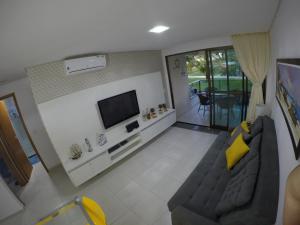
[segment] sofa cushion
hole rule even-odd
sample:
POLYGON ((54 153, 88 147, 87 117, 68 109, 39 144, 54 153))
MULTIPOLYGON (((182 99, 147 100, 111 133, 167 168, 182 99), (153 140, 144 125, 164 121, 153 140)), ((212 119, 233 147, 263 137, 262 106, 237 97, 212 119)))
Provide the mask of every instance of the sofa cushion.
MULTIPOLYGON (((248 203, 251 199, 254 191, 258 173, 259 169, 259 157, 258 150, 252 149, 252 155, 248 159, 244 161, 243 167, 241 167, 240 171, 232 176, 231 177, 221 198, 221 199, 216 208, 217 215, 221 215, 233 210, 238 207, 240 207, 248 203)), ((256 145, 256 144, 261 137, 257 136, 253 141, 252 146, 256 145)))
POLYGON ((244 141, 248 144, 251 141, 252 135, 248 134, 250 133, 245 132, 243 128, 240 126, 239 125, 236 129, 236 131, 232 134, 228 140, 228 144, 229 146, 232 145, 232 144, 238 136, 238 135, 242 133, 244 141))
POLYGON ((250 150, 238 163, 234 166, 230 172, 231 176, 233 176, 237 174, 242 168, 244 168, 247 163, 253 158, 257 155, 259 154, 260 147, 262 136, 262 134, 258 134, 253 138, 249 144, 250 150))
POLYGON ((230 170, 235 165, 248 153, 250 149, 248 145, 245 142, 241 133, 235 140, 232 144, 225 152, 227 164, 227 169, 230 170))
POLYGON ((231 136, 233 136, 238 129, 238 128, 242 128, 244 132, 249 133, 250 132, 247 121, 243 121, 231 132, 231 136))

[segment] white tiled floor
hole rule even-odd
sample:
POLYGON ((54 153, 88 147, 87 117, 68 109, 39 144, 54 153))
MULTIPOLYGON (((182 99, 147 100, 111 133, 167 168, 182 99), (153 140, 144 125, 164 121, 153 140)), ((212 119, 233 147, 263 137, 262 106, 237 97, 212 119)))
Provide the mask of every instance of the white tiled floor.
MULTIPOLYGON (((172 127, 164 133, 130 157, 124 160, 104 174, 99 175, 90 181, 77 188, 73 186, 61 167, 51 171, 50 176, 44 171, 40 164, 35 167, 30 183, 26 186, 21 194, 21 199, 26 205, 25 210, 18 214, 0 222, 1 225, 32 225, 36 220, 49 212, 61 204, 73 198, 78 195, 86 195, 96 200, 103 208, 106 214, 108 224, 113 225, 171 225, 171 221, 170 214, 167 208, 167 202, 181 185, 206 152, 214 140, 216 136, 212 134, 205 133, 174 127, 172 127)), ((59 222, 50 224, 64 225, 62 224, 73 225, 85 224, 78 218, 80 214, 74 212, 72 217, 65 217, 59 222)))

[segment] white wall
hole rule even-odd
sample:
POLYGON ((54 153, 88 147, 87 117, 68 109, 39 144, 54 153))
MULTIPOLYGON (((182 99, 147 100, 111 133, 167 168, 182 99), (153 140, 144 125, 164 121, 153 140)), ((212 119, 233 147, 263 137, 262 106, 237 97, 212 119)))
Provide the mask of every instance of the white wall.
POLYGON ((48 169, 50 169, 58 165, 59 161, 57 156, 54 150, 43 124, 33 97, 31 89, 29 80, 26 78, 14 81, 1 86, 0 87, 0 97, 11 93, 15 93, 20 109, 26 125, 36 147, 41 156, 45 163, 48 169))
POLYGON ((300 7, 300 0, 283 0, 271 30, 272 44, 272 63, 267 82, 267 102, 273 105, 273 109, 272 116, 275 122, 279 152, 280 174, 280 196, 277 220, 276 224, 281 225, 282 223, 283 206, 284 200, 285 186, 287 177, 291 170, 299 164, 299 161, 295 160, 292 144, 289 134, 288 129, 279 105, 275 99, 276 75, 276 59, 281 58, 300 58, 300 15, 299 11, 300 7))
POLYGON ((172 102, 171 98, 170 85, 168 76, 166 63, 165 58, 166 56, 186 52, 200 50, 210 48, 228 46, 232 45, 232 41, 230 37, 228 36, 226 37, 222 37, 206 39, 190 42, 185 43, 166 49, 162 50, 162 58, 163 66, 164 78, 166 89, 166 93, 167 101, 170 107, 172 102))

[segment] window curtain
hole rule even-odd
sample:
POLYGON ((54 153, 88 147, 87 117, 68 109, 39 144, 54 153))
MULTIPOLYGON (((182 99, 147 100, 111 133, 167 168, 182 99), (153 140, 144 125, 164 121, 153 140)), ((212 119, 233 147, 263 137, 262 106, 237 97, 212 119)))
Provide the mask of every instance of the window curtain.
POLYGON ((243 71, 247 77, 252 83, 252 87, 250 99, 247 114, 247 121, 252 122, 256 119, 256 104, 264 104, 262 85, 265 79, 269 69, 270 65, 271 58, 270 35, 269 33, 252 33, 248 34, 241 34, 233 35, 232 38, 234 48, 239 62, 243 71))

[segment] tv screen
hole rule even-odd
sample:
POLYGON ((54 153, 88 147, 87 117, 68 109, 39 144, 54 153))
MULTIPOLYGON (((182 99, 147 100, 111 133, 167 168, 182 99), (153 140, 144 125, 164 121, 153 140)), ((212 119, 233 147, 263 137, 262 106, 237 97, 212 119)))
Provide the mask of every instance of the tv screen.
POLYGON ((139 108, 139 107, 135 90, 133 90, 128 92, 121 94, 102 100, 98 101, 98 105, 103 122, 104 126, 106 129, 111 127, 129 118, 139 114, 140 113, 139 108))

